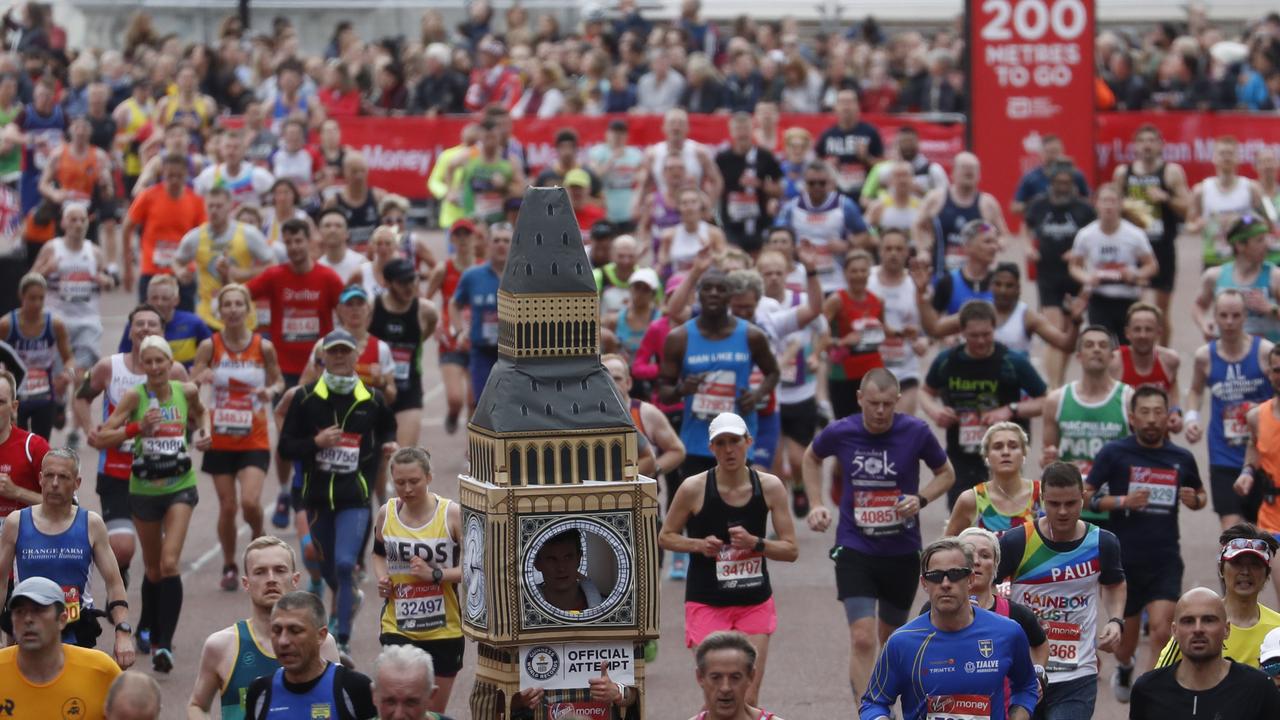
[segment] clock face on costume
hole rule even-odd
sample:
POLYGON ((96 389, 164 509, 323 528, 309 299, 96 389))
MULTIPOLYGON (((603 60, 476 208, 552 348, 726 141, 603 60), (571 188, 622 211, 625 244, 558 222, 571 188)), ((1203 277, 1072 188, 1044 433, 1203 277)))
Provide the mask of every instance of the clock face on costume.
POLYGON ((483 516, 469 513, 465 523, 464 534, 463 563, 464 583, 466 590, 466 617, 468 621, 482 625, 486 622, 486 603, 484 563, 484 550, 485 530, 483 516))

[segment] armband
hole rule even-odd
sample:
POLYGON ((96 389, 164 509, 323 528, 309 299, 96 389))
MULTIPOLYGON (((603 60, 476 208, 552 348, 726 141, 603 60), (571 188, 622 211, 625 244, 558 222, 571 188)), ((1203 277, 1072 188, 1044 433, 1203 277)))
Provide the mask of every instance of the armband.
POLYGON ((377 556, 385 558, 386 556, 385 542, 375 539, 373 543, 373 553, 377 556))
POLYGON ((1183 411, 1181 407, 1177 405, 1175 405, 1170 408, 1170 414, 1183 415, 1183 411))
POLYGON ((1245 464, 1241 469, 1240 474, 1245 475, 1252 477, 1254 476, 1255 470, 1253 466, 1245 464))
POLYGON ((141 432, 141 427, 140 422, 135 421, 127 424, 125 430, 126 438, 131 439, 137 437, 141 432))
POLYGON ((919 509, 923 510, 929 503, 929 499, 921 494, 917 494, 919 509))
POLYGON ((1187 424, 1194 423, 1198 423, 1200 418, 1199 412, 1196 410, 1189 410, 1184 413, 1184 420, 1187 424))
POLYGON ((123 607, 127 610, 129 606, 127 601, 123 600, 116 600, 108 603, 106 607, 106 611, 108 614, 116 607, 123 607))

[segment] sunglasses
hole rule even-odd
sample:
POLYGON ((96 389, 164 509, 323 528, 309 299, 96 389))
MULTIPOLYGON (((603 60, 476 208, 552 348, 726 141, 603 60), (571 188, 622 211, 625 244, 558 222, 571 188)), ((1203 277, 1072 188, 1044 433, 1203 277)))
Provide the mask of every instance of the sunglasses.
POLYGON ((1274 677, 1280 674, 1280 659, 1278 659, 1270 662, 1264 663, 1259 667, 1264 673, 1270 677, 1274 677))
POLYGON ((812 187, 822 187, 827 185, 829 181, 823 180, 807 180, 805 185, 812 187))
POLYGON ((961 568, 952 568, 945 570, 936 570, 925 572, 922 576, 927 583, 934 584, 941 584, 945 579, 953 583, 957 583, 971 575, 973 571, 971 568, 959 567, 961 568))
POLYGON ((1223 547, 1221 552, 1224 554, 1229 550, 1253 550, 1265 554, 1269 559, 1272 555, 1271 547, 1265 540, 1254 538, 1236 538, 1227 542, 1223 547))

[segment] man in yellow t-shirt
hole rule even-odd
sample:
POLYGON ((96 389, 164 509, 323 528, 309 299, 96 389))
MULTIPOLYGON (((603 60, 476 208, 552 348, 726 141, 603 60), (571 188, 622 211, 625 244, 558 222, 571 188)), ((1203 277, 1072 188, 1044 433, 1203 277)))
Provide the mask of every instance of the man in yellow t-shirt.
POLYGON ((31 577, 16 585, 8 605, 17 644, 0 650, 0 704, 13 718, 50 718, 73 717, 83 720, 103 720, 106 697, 112 682, 122 672, 115 662, 103 652, 62 644, 60 635, 68 620, 62 588, 47 578, 31 577))
MULTIPOLYGON (((1220 536, 1219 574, 1224 586, 1224 597, 1230 629, 1223 648, 1223 657, 1255 668, 1259 667, 1259 653, 1263 640, 1271 630, 1280 627, 1280 614, 1258 602, 1259 594, 1269 586, 1270 568, 1280 544, 1275 538, 1250 524, 1242 522, 1224 530, 1220 536)), ((1156 668, 1172 665, 1182 658, 1177 643, 1171 640, 1161 653, 1156 668)))

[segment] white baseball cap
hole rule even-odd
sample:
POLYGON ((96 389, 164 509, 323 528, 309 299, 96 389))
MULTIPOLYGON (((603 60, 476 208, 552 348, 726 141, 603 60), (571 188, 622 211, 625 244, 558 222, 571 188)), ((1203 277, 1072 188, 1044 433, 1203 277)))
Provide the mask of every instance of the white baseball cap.
POLYGON ((740 437, 744 437, 748 435, 748 429, 746 424, 742 417, 734 413, 721 413, 712 420, 709 426, 709 441, 713 440, 718 436, 722 434, 732 434, 740 437))
POLYGON ((648 268, 637 268, 631 275, 628 281, 628 285, 643 284, 655 291, 661 288, 661 283, 655 270, 648 268))
POLYGON ((1273 628, 1265 637, 1260 646, 1259 661, 1260 666, 1272 663, 1280 662, 1280 628, 1273 628))

